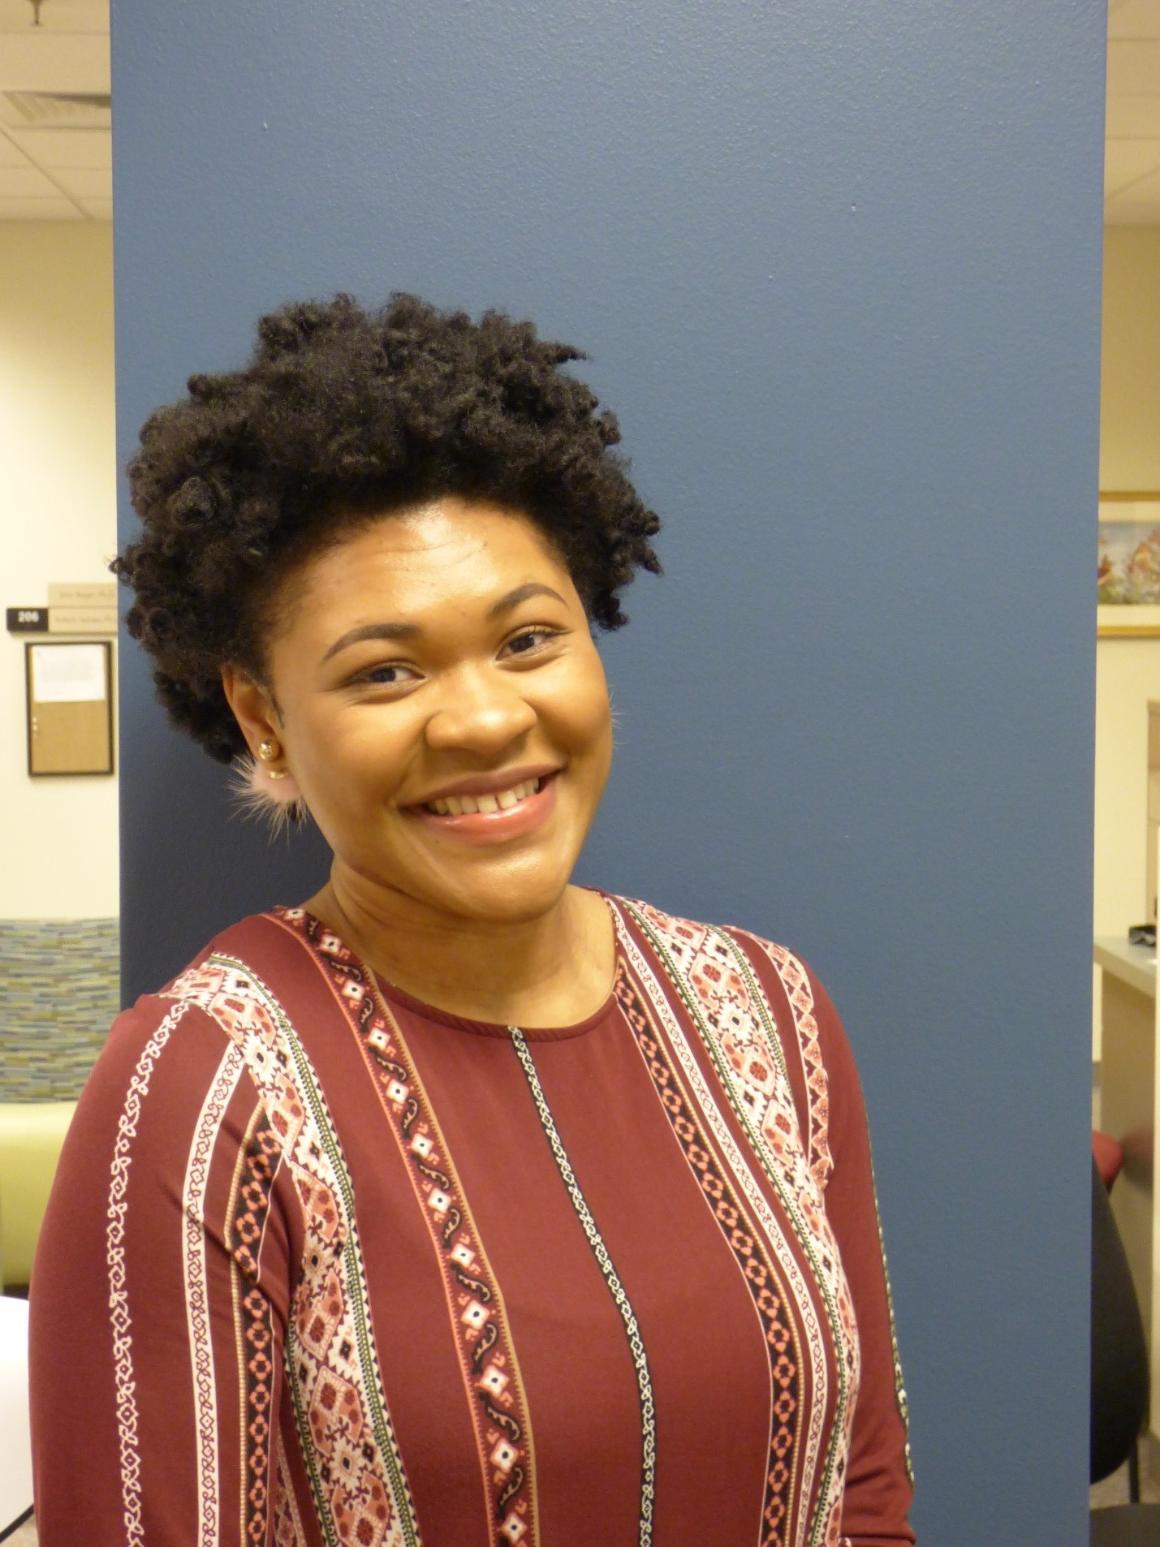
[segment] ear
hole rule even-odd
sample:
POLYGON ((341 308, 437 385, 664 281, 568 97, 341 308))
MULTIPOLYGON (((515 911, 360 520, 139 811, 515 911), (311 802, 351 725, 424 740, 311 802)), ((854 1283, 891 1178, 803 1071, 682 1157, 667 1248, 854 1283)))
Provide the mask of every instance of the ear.
POLYGON ((278 740, 281 735, 281 718, 273 701, 266 689, 242 669, 231 665, 221 667, 222 688, 227 701, 252 752, 256 754, 258 746, 265 740, 278 740))

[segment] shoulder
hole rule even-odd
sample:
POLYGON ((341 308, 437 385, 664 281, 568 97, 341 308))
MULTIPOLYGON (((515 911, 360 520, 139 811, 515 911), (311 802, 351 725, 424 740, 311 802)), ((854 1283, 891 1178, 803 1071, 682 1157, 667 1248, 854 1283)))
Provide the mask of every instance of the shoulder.
POLYGON ((737 1077, 763 1087, 764 1068, 771 1056, 791 1089, 808 1142, 811 1170, 823 1186, 833 1166, 830 1140, 833 1124, 851 1102, 861 1105, 860 1085, 845 1029, 825 985, 802 956, 785 945, 736 923, 714 924, 669 913, 643 900, 613 896, 629 939, 655 960, 700 1025, 701 1033, 717 1042, 737 1077))
POLYGON ((288 989, 305 954, 295 931, 280 923, 281 911, 245 917, 212 937, 173 978, 153 991, 141 995, 115 1018, 89 1081, 90 1085, 108 1081, 121 1088, 127 1080, 142 1079, 164 1053, 171 1059, 178 1044, 188 1053, 204 1045, 209 1054, 229 1034, 217 1012, 211 984, 224 985, 224 967, 233 966, 232 992, 244 997, 266 976, 276 984, 275 992, 288 989))
MULTIPOLYGON (((707 923, 667 912, 645 901, 607 894, 634 933, 648 942, 652 949, 687 971, 693 971, 706 992, 719 983, 724 992, 727 981, 720 976, 720 968, 728 967, 753 986, 773 992, 790 1012, 794 1023, 811 1014, 819 1004, 828 1014, 834 1011, 824 988, 805 960, 788 947, 740 925, 707 923)), ((737 992, 731 978, 727 986, 737 992)))

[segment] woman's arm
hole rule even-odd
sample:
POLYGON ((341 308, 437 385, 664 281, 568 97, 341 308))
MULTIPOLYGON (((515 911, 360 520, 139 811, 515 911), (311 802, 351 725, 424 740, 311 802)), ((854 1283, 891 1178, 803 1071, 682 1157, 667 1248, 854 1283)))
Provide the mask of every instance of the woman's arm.
POLYGON ((824 1194, 827 1214, 836 1235, 851 1291, 858 1325, 862 1364, 861 1387, 855 1411, 841 1526, 843 1547, 896 1547, 916 1540, 907 1519, 913 1491, 906 1423, 906 1401, 898 1357, 874 1187, 865 1107, 857 1070, 841 1021, 826 991, 811 974, 822 1055, 827 1074, 829 1102, 829 1140, 833 1163, 824 1194))
POLYGON ((36 1254, 30 1296, 30 1355, 35 1497, 40 1547, 258 1547, 273 1540, 274 1470, 288 1283, 285 1217, 276 1195, 278 1149, 265 1125, 262 1104, 236 1048, 200 1010, 171 1000, 150 997, 119 1017, 86 1087, 64 1147, 36 1254))

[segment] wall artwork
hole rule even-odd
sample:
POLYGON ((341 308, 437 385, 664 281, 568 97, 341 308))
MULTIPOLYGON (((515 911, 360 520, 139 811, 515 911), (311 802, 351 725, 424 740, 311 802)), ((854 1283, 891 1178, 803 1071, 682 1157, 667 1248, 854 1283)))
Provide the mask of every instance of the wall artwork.
POLYGON ((30 776, 105 775, 113 773, 112 649, 108 641, 85 643, 26 643, 27 721, 28 772, 30 776))
POLYGON ((1160 637, 1160 492, 1101 494, 1099 500, 1099 538, 1097 580, 1097 632, 1099 637, 1160 637))

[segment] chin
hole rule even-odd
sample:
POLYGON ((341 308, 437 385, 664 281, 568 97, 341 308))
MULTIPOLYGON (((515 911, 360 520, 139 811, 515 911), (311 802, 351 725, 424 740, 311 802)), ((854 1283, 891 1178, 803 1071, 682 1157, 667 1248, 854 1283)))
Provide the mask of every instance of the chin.
POLYGON ((484 872, 459 884, 449 875, 445 879, 448 885, 424 891, 426 899, 432 905, 475 920, 514 923, 527 922, 541 917, 557 906, 570 882, 572 870, 570 866, 536 866, 488 875, 484 872))

